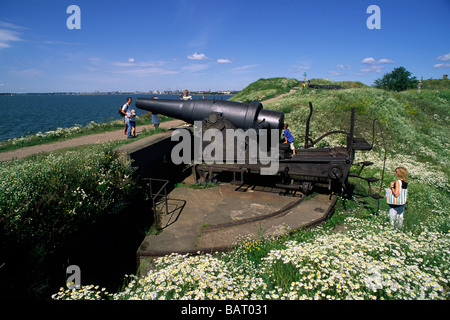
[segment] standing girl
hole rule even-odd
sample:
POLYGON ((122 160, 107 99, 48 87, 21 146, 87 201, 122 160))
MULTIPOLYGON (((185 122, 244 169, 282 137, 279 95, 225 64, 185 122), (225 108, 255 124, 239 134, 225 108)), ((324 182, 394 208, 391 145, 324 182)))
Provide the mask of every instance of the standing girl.
MULTIPOLYGON (((390 183, 390 188, 395 198, 397 198, 402 194, 404 194, 403 190, 407 190, 408 182, 408 171, 403 167, 397 167, 395 170, 395 174, 398 179, 390 183)), ((403 224, 403 215, 406 203, 405 204, 399 205, 389 204, 390 207, 389 212, 389 216, 391 224, 397 226, 401 228, 403 224)))

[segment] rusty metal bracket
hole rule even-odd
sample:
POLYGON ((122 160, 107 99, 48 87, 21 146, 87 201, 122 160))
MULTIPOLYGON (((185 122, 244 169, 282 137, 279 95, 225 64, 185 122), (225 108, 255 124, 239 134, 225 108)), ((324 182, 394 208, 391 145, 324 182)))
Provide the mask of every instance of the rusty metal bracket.
POLYGON ((167 215, 168 214, 167 193, 167 185, 169 182, 168 180, 151 178, 144 178, 143 180, 149 181, 148 185, 149 185, 150 198, 152 201, 152 208, 154 216, 154 220, 156 224, 157 222, 157 212, 156 208, 157 202, 158 197, 162 197, 161 192, 164 191, 164 203, 166 214, 167 215), (161 188, 155 193, 153 193, 153 183, 156 182, 162 183, 162 184, 161 188))

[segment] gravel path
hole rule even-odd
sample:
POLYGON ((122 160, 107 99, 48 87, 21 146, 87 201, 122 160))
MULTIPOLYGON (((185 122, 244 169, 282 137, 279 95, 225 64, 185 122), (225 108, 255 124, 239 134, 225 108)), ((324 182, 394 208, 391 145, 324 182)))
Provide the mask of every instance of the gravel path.
MULTIPOLYGON (((5 161, 17 158, 23 158, 34 154, 72 147, 91 144, 101 143, 118 140, 126 139, 126 136, 123 130, 114 131, 89 135, 57 142, 27 147, 5 152, 0 152, 0 161, 5 161)), ((184 123, 183 121, 179 120, 171 120, 173 121, 161 122, 160 127, 169 129, 170 128, 178 126, 184 123)), ((153 125, 146 125, 144 126, 137 126, 137 136, 144 129, 149 130, 153 130, 153 125)))

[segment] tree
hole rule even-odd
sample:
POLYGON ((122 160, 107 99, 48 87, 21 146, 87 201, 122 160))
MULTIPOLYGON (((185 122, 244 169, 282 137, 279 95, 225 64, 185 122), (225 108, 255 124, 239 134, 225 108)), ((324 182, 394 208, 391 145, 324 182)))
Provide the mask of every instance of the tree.
POLYGON ((403 67, 399 67, 394 69, 391 73, 387 73, 380 79, 375 80, 374 87, 391 90, 396 91, 401 91, 417 87, 418 82, 415 77, 411 77, 411 73, 403 67))

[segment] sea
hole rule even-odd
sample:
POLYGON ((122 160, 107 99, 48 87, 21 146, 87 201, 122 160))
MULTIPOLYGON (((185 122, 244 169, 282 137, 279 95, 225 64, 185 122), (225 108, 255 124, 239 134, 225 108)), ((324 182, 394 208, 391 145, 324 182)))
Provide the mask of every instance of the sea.
MULTIPOLYGON (((53 131, 59 128, 68 128, 78 125, 84 126, 92 122, 98 123, 107 122, 123 118, 118 113, 118 109, 125 103, 127 97, 132 97, 132 108, 135 109, 137 116, 144 115, 147 111, 136 108, 135 103, 137 98, 149 98, 155 96, 161 99, 172 99, 179 100, 181 96, 173 94, 165 94, 161 95, 155 94, 113 94, 109 95, 105 94, 80 95, 74 94, 67 95, 51 94, 39 94, 25 95, 0 95, 0 107, 3 113, 0 122, 0 141, 32 135, 39 133, 43 134, 49 131, 53 131)), ((205 99, 227 100, 233 95, 205 95, 205 99)), ((203 99, 203 95, 192 95, 193 100, 203 99)))

